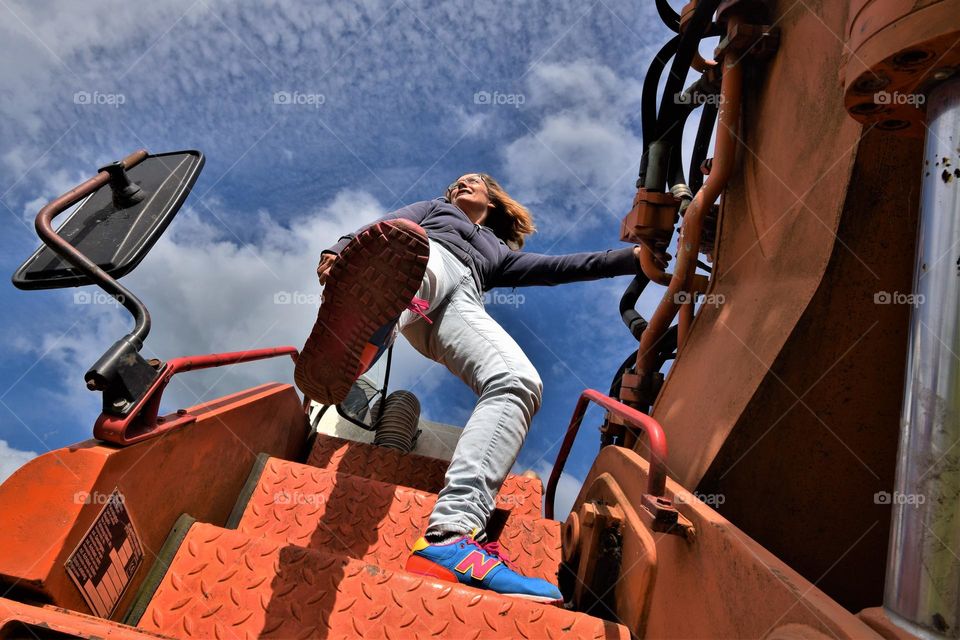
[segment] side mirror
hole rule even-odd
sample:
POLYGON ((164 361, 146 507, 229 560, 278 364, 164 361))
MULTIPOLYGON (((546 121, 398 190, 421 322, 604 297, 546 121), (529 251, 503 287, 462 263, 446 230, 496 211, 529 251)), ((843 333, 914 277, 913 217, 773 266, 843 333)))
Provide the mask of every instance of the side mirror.
MULTIPOLYGON (((143 259, 162 234, 179 210, 197 179, 204 163, 204 155, 198 151, 189 150, 149 155, 144 151, 136 152, 122 162, 116 162, 101 168, 99 174, 47 205, 46 225, 59 213, 79 201, 84 200, 54 233, 75 251, 81 254, 111 278, 118 279, 133 270, 143 259)), ((13 275, 12 282, 19 289, 48 289, 97 284, 97 280, 55 251, 47 243, 36 251, 13 275)), ((37 220, 38 233, 47 242, 41 227, 42 211, 37 220)))

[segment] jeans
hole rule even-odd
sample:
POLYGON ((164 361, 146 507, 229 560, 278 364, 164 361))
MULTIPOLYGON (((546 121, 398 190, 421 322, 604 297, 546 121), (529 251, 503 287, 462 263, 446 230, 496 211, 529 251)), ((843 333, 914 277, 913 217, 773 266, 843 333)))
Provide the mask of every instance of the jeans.
POLYGON ((541 405, 542 382, 534 367, 519 346, 487 312, 470 270, 442 245, 430 239, 430 256, 421 287, 417 295, 430 303, 428 314, 432 325, 407 310, 401 317, 399 325, 404 336, 421 354, 445 366, 471 388, 480 398, 463 430, 446 473, 445 482, 429 520, 428 532, 470 533, 476 528, 483 530, 494 508, 495 497, 516 459, 534 415, 541 405))

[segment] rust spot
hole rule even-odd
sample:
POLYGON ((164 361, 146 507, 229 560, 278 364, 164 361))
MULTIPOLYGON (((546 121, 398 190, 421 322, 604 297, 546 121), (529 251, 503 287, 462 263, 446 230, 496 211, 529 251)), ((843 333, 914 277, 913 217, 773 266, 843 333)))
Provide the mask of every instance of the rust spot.
POLYGON ((941 175, 941 178, 943 182, 947 184, 951 182, 953 178, 953 176, 949 171, 949 170, 944 169, 941 175))

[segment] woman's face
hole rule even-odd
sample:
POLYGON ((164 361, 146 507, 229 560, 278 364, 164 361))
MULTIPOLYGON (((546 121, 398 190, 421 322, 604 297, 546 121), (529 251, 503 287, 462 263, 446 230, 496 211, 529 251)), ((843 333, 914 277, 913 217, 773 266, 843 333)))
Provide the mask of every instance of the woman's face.
POLYGON ((489 192, 486 185, 479 174, 474 173, 463 175, 448 187, 448 199, 463 210, 484 211, 490 206, 489 192))

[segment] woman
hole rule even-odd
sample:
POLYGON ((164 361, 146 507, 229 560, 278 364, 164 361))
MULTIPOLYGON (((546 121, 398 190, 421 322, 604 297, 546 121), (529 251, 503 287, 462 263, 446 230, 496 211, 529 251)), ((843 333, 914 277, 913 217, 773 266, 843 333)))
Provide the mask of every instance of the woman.
POLYGON ((495 497, 519 452, 532 419, 541 402, 542 381, 523 351, 484 309, 481 293, 492 288, 556 284, 638 273, 639 248, 550 256, 519 252, 527 235, 535 231, 531 214, 487 174, 466 174, 449 186, 445 197, 413 204, 389 214, 323 252, 317 272, 325 291, 318 319, 296 365, 296 383, 307 396, 325 405, 342 402, 356 378, 371 364, 380 348, 371 337, 385 324, 396 323, 409 342, 424 356, 443 364, 476 392, 480 398, 458 441, 424 537, 416 542, 406 570, 544 602, 562 602, 560 591, 547 581, 521 576, 500 560, 495 548, 484 544, 484 529, 493 510, 495 497))

